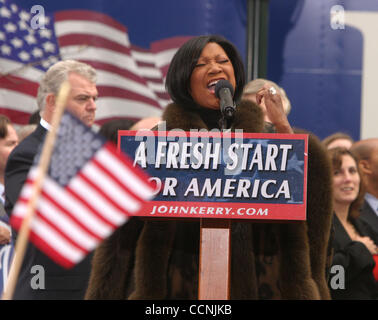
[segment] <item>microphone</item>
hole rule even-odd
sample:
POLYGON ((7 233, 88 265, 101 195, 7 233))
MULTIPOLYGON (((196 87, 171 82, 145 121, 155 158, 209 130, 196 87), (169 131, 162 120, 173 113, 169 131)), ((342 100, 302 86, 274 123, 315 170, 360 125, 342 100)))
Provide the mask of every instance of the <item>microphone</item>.
POLYGON ((218 81, 215 87, 215 93, 216 97, 220 99, 220 109, 223 115, 226 119, 230 119, 233 117, 235 110, 236 107, 233 101, 233 98, 234 90, 230 82, 226 80, 222 80, 218 81))

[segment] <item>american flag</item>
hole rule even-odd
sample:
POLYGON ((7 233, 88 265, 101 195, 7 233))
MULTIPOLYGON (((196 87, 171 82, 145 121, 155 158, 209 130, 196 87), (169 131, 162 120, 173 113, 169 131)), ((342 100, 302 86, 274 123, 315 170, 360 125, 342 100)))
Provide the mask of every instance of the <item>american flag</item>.
MULTIPOLYGON (((30 241, 53 260, 64 267, 70 268, 79 262, 105 238, 109 236, 117 227, 126 222, 129 215, 136 214, 143 206, 145 202, 153 197, 153 188, 147 177, 141 169, 133 167, 132 163, 123 153, 119 154, 113 144, 105 140, 67 112, 63 115, 47 174, 42 184, 40 196, 37 201, 35 213, 31 223, 30 234, 30 241)), ((33 184, 37 175, 37 166, 40 155, 37 155, 11 216, 11 225, 18 231, 26 213, 28 202, 31 197, 33 184)))
POLYGON ((170 100, 164 86, 165 77, 170 61, 177 50, 189 37, 178 37, 160 40, 151 44, 149 49, 140 48, 130 43, 127 27, 107 15, 98 12, 85 10, 73 10, 50 13, 44 11, 44 20, 37 20, 38 10, 34 15, 29 8, 22 8, 9 0, 0 0, 0 113, 5 114, 16 124, 24 124, 28 122, 30 114, 37 110, 35 99, 40 79, 49 66, 60 60, 75 59, 92 65, 98 72, 98 85, 99 97, 97 105, 96 123, 99 125, 114 118, 128 118, 136 120, 148 116, 160 116, 163 109, 170 100))

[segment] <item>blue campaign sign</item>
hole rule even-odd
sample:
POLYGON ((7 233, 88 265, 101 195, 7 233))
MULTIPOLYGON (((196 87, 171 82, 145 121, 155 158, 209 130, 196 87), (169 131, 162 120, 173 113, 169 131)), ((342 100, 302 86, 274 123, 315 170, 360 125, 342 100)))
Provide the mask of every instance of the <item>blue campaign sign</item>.
POLYGON ((156 196, 141 216, 198 217, 202 216, 220 218, 298 220, 305 220, 306 216, 307 146, 307 135, 253 134, 209 132, 163 132, 141 131, 119 131, 119 149, 134 159, 134 164, 142 167, 156 184, 156 196))

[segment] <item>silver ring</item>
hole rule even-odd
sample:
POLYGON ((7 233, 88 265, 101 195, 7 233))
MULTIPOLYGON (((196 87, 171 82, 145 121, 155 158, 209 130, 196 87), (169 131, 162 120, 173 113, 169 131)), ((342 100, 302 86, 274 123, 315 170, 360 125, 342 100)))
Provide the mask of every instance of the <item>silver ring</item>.
POLYGON ((273 86, 269 88, 269 92, 273 95, 274 95, 278 92, 276 90, 273 86))

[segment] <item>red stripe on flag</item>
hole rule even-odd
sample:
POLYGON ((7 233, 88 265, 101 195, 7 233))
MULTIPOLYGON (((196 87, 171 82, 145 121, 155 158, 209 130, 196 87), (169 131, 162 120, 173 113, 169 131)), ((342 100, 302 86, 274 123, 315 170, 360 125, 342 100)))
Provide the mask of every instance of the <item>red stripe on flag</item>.
MULTIPOLYGON (((102 197, 105 201, 109 203, 119 211, 123 216, 127 218, 130 214, 131 213, 127 210, 118 205, 108 194, 106 190, 106 187, 105 189, 101 189, 98 184, 99 183, 95 183, 82 172, 81 172, 77 175, 84 181, 102 197)), ((137 201, 139 204, 140 205, 140 201, 137 201)))
MULTIPOLYGON (((67 269, 69 269, 73 267, 77 262, 75 260, 75 262, 69 259, 62 254, 54 248, 43 238, 33 231, 31 231, 30 235, 30 239, 35 246, 41 251, 48 256, 58 264, 62 266, 67 269)), ((85 256, 83 252, 83 259, 84 257, 85 256)))
POLYGON ((110 225, 111 228, 114 229, 118 227, 117 225, 110 221, 95 208, 92 205, 89 201, 94 201, 97 199, 88 199, 83 197, 76 193, 76 191, 74 190, 68 185, 65 189, 68 193, 78 201, 82 203, 83 206, 87 207, 88 211, 89 211, 105 224, 110 225))
POLYGON ((169 66, 169 64, 161 67, 160 68, 161 71, 163 74, 165 78, 168 72, 169 66))
POLYGON ((0 77, 0 88, 19 92, 34 97, 36 97, 39 85, 35 82, 30 81, 24 78, 19 77, 10 75, 6 75, 8 76, 4 76, 0 77))
MULTIPOLYGON (((99 241, 101 241, 102 237, 96 234, 85 226, 78 220, 74 217, 74 215, 70 213, 62 207, 58 205, 56 201, 55 201, 50 197, 42 190, 40 197, 42 198, 42 197, 47 199, 52 202, 57 207, 63 211, 62 214, 64 214, 72 219, 76 225, 82 229, 84 229, 83 232, 86 232, 94 238, 99 241)), ((18 202, 23 203, 27 206, 28 204, 29 198, 19 197, 18 202)), ((43 220, 47 220, 44 217, 43 220)))
POLYGON ((142 77, 126 69, 110 64, 108 64, 103 62, 88 60, 84 60, 82 59, 79 61, 89 64, 93 67, 98 70, 102 70, 107 71, 111 73, 114 73, 123 77, 146 85, 147 84, 146 80, 142 77))
MULTIPOLYGON (((61 265, 66 268, 70 268, 74 266, 75 264, 74 262, 68 259, 62 255, 58 252, 52 247, 42 238, 39 236, 31 229, 30 231, 29 238, 30 240, 34 245, 36 247, 41 251, 52 259, 57 263, 61 265)), ((18 230, 22 227, 21 226, 23 219, 22 217, 12 215, 11 218, 10 222, 13 228, 17 230, 18 230)))
POLYGON ((6 115, 7 117, 11 119, 12 123, 21 124, 21 125, 28 124, 31 113, 27 113, 22 111, 20 111, 13 109, 9 109, 5 107, 0 106, 0 114, 6 115))
MULTIPOLYGON (((98 91, 101 98, 105 97, 122 98, 131 100, 135 100, 137 102, 141 102, 155 107, 159 109, 162 109, 160 105, 154 100, 147 97, 141 95, 135 92, 128 90, 115 87, 107 86, 97 86, 98 91)), ((156 94, 155 91, 154 94, 156 94)))
POLYGON ((156 96, 161 99, 166 100, 170 100, 170 97, 168 93, 162 92, 155 92, 156 96))
MULTIPOLYGON (((79 220, 76 217, 77 213, 72 213, 64 208, 57 199, 54 198, 54 196, 50 196, 46 189, 42 190, 41 195, 42 196, 44 197, 60 210, 64 214, 70 218, 78 227, 82 229, 91 236, 100 241, 102 237, 95 233, 79 220)), ((108 223, 107 226, 111 227, 108 223)))
POLYGON ((143 170, 139 165, 133 166, 133 163, 129 157, 127 156, 122 152, 118 152, 117 148, 116 148, 112 143, 108 142, 102 147, 109 151, 109 153, 114 154, 114 153, 118 154, 124 163, 124 167, 131 171, 135 175, 139 178, 141 183, 144 184, 147 189, 154 190, 151 183, 145 181, 148 181, 149 177, 143 170))
POLYGON ((155 64, 150 62, 140 61, 139 61, 136 59, 135 59, 137 64, 139 67, 143 67, 156 68, 155 64))
POLYGON ((95 158, 92 160, 93 164, 94 164, 110 178, 114 183, 125 191, 128 195, 134 199, 139 202, 144 201, 144 199, 143 199, 136 194, 134 193, 133 189, 130 188, 125 184, 121 181, 120 181, 118 177, 110 171, 104 166, 103 166, 101 162, 100 162, 95 158))
POLYGON ((61 228, 55 224, 54 225, 54 221, 49 220, 46 216, 44 216, 42 212, 40 210, 36 210, 35 213, 38 217, 38 219, 42 220, 46 224, 58 234, 74 247, 75 247, 81 251, 87 252, 89 250, 83 247, 75 241, 68 235, 64 232, 63 232, 61 228))
POLYGON ((58 37, 58 41, 61 47, 74 45, 87 45, 114 51, 127 55, 131 55, 130 49, 127 47, 115 42, 101 36, 97 36, 85 34, 69 34, 58 37))
POLYGON ((143 48, 133 44, 130 44, 130 49, 133 51, 145 53, 151 53, 150 49, 146 48, 143 48))
POLYGON ((19 230, 21 228, 22 220, 23 222, 23 217, 15 216, 16 215, 11 215, 10 220, 10 224, 15 230, 19 230))
MULTIPOLYGON (((91 206, 90 206, 88 202, 84 199, 68 186, 64 189, 64 190, 82 205, 88 209, 88 212, 97 218, 104 224, 113 229, 117 226, 112 223, 113 222, 106 220, 102 214, 101 214, 91 206)), ((33 184, 33 180, 29 177, 28 177, 24 184, 33 184)), ((51 197, 46 193, 46 188, 40 191, 46 196, 53 201, 51 197)), ((22 197, 18 198, 21 200, 28 201, 28 199, 22 197)), ((72 216, 71 214, 62 207, 65 211, 66 212, 72 216)), ((95 238, 99 237, 94 234, 93 235, 97 237, 95 238)))

